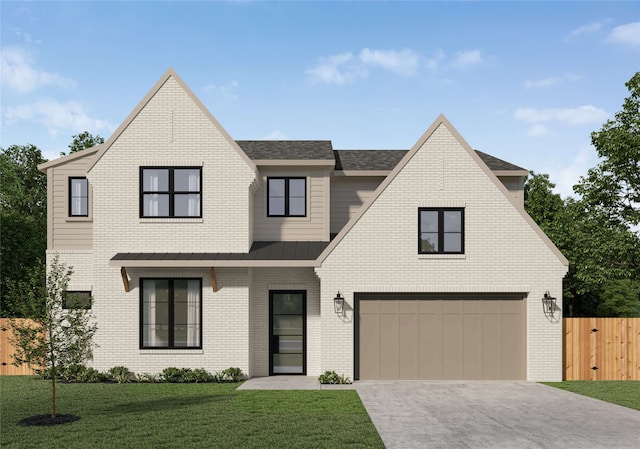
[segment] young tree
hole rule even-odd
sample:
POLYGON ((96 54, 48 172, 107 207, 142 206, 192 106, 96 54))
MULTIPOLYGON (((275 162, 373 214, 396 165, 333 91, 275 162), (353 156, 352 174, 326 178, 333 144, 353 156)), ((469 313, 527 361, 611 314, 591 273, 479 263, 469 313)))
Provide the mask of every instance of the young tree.
POLYGON ((73 305, 65 307, 65 297, 68 284, 73 270, 59 261, 59 257, 56 253, 51 263, 46 278, 46 284, 42 285, 37 274, 31 281, 20 285, 26 315, 32 319, 33 324, 20 320, 13 319, 9 322, 15 336, 10 341, 16 348, 13 363, 17 366, 26 363, 31 367, 46 368, 51 374, 51 409, 50 416, 53 421, 56 417, 56 379, 61 368, 73 364, 80 364, 91 357, 93 345, 92 339, 97 329, 96 324, 92 323, 90 314, 86 309, 73 305))

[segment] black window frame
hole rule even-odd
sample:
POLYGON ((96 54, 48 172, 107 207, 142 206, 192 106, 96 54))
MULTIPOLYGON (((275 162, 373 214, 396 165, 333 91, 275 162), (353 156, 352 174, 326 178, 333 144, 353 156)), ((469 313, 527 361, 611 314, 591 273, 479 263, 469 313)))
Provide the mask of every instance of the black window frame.
POLYGON ((141 166, 139 169, 139 190, 140 194, 139 205, 139 218, 202 218, 203 183, 202 172, 202 166, 141 166), (198 191, 176 191, 174 187, 174 174, 175 170, 198 170, 200 183, 198 191), (144 198, 145 194, 165 194, 169 196, 169 215, 144 215, 144 198), (175 195, 183 195, 186 194, 199 194, 199 215, 175 215, 175 195), (168 170, 168 190, 144 191, 144 170, 168 170))
MULTIPOLYGON (((68 178, 68 217, 88 217, 90 208, 89 201, 89 186, 88 179, 84 176, 72 176, 68 178), (86 214, 73 214, 73 199, 77 197, 73 195, 73 191, 72 186, 74 180, 84 180, 86 184, 86 192, 87 190, 86 199, 86 214)), ((81 196, 80 196, 80 198, 86 198, 81 196)))
POLYGON ((307 178, 303 176, 272 176, 267 178, 267 217, 307 217, 307 178), (290 214, 290 199, 289 188, 290 180, 304 180, 304 214, 290 214), (284 214, 270 214, 270 180, 284 180, 285 191, 284 196, 284 214))
POLYGON ((64 292, 63 305, 63 310, 69 310, 78 309, 91 310, 92 306, 93 299, 92 295, 92 291, 80 290, 68 290, 64 292), (77 307, 72 307, 71 300, 75 294, 77 298, 77 307), (88 303, 84 303, 85 300, 78 297, 81 294, 88 294, 88 303))
POLYGON ((418 254, 465 254, 465 209, 458 207, 432 208, 433 207, 422 207, 418 209, 418 254), (438 251, 423 251, 421 243, 422 226, 421 221, 421 216, 423 211, 438 212, 438 251), (444 239, 445 235, 444 224, 444 213, 448 211, 455 211, 461 213, 461 220, 460 227, 461 225, 460 237, 461 251, 444 251, 444 239))
POLYGON ((139 278, 140 299, 139 304, 139 349, 160 350, 172 349, 179 350, 197 350, 202 349, 203 323, 203 279, 192 277, 183 278, 179 277, 147 277, 143 278, 139 278), (174 335, 174 326, 175 322, 174 313, 174 280, 185 281, 191 281, 195 280, 199 281, 199 299, 200 303, 199 312, 199 346, 175 346, 174 335), (169 281, 169 319, 168 346, 144 346, 144 281, 148 280, 159 281, 169 281))

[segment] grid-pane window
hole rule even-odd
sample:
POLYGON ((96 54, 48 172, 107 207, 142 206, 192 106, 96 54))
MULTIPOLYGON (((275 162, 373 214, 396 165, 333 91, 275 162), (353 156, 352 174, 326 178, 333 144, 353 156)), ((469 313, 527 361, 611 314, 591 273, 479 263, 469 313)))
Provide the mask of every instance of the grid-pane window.
POLYGON ((464 253, 464 209, 460 208, 419 208, 419 226, 418 247, 419 253, 449 253, 460 254, 464 253))
POLYGON ((164 167, 141 167, 141 217, 201 217, 202 194, 201 189, 201 167, 180 168, 164 167))
POLYGON ((201 337, 202 333, 201 324, 201 312, 202 302, 201 279, 141 279, 141 348, 201 348, 201 337))
POLYGON ((306 178, 276 177, 269 177, 267 183, 268 216, 306 216, 306 178))
POLYGON ((88 217, 88 207, 89 192, 87 179, 83 177, 73 177, 69 179, 69 216, 88 217))

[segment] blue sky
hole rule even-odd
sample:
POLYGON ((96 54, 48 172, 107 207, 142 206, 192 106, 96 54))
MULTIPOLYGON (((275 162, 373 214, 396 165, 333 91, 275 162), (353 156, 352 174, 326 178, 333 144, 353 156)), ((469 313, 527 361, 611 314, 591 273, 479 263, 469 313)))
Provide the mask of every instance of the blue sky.
POLYGON ((563 195, 571 194, 571 186, 598 161, 589 136, 619 109, 628 92, 624 84, 640 67, 640 2, 116 2, 0 2, 1 87, 0 145, 35 143, 49 160, 66 150, 72 136, 86 130, 107 138, 168 68, 172 66, 235 139, 331 139, 335 149, 403 149, 410 148, 439 114, 444 113, 471 146, 537 172, 549 173, 563 195))

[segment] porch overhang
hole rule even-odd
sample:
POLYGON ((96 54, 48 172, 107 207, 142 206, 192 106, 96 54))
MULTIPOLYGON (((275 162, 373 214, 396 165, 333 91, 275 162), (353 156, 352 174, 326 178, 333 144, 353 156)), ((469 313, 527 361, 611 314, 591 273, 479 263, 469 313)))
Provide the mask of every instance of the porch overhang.
POLYGON ((285 242, 255 242, 248 253, 181 252, 124 252, 115 254, 109 261, 110 266, 133 268, 138 267, 203 267, 207 268, 214 267, 316 267, 321 266, 317 259, 330 242, 308 241, 289 241, 285 242))

